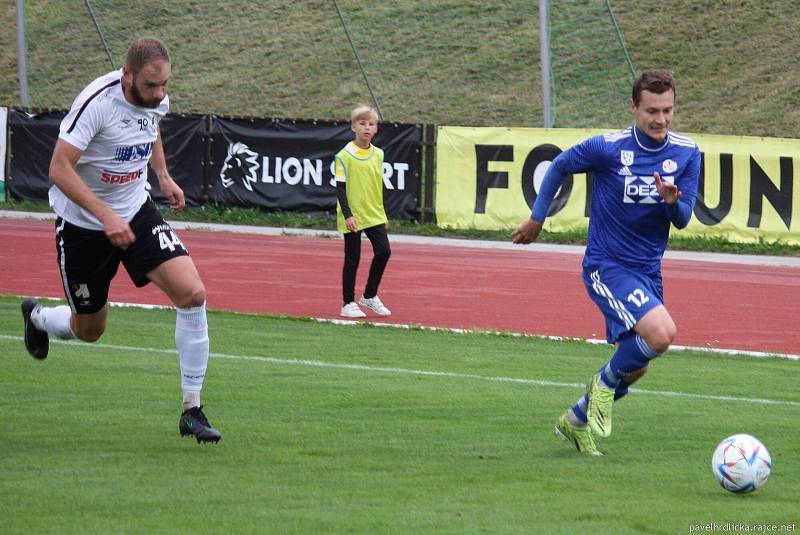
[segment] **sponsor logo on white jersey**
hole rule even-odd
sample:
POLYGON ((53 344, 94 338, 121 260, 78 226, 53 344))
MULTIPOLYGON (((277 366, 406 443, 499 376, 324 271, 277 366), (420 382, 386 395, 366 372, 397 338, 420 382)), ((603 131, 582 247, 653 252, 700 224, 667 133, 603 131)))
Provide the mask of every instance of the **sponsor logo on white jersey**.
POLYGON ((108 184, 121 185, 136 181, 142 176, 144 169, 140 169, 129 173, 119 174, 106 170, 102 170, 100 179, 101 181, 108 184))
POLYGON ((258 154, 252 151, 246 144, 239 142, 229 144, 228 153, 225 161, 220 173, 220 177, 222 184, 225 188, 230 188, 234 183, 238 181, 249 191, 253 191, 252 183, 257 181, 257 171, 261 165, 258 162, 258 154))
POLYGON ((129 162, 143 160, 148 161, 152 153, 153 142, 149 142, 141 144, 128 146, 120 146, 115 148, 114 161, 121 162, 129 162))
POLYGON ((663 163, 662 167, 664 172, 668 173, 672 173, 676 171, 678 166, 676 162, 670 159, 666 159, 663 163))
POLYGON ((633 151, 627 150, 621 150, 620 154, 620 158, 621 162, 624 166, 631 166, 634 162, 634 155, 633 151))

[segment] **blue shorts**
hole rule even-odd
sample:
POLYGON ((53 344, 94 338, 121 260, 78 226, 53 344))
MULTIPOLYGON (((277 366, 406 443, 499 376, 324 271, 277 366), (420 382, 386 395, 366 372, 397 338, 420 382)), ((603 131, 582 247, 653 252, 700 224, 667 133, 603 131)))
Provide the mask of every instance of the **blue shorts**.
POLYGON ((636 272, 612 262, 600 262, 585 265, 583 271, 583 280, 589 294, 604 315, 606 326, 606 335, 608 343, 615 343, 625 334, 631 331, 634 327, 649 311, 663 303, 663 288, 660 273, 650 276, 636 272))

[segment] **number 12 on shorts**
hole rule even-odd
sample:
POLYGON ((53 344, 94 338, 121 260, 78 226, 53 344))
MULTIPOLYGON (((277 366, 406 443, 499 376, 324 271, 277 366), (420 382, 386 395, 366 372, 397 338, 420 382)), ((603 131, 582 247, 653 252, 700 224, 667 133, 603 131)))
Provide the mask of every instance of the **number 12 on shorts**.
POLYGON ((632 293, 627 296, 627 301, 632 303, 636 305, 637 307, 641 308, 641 306, 649 301, 649 298, 641 289, 637 288, 632 293))
POLYGON ((160 248, 163 250, 169 249, 171 251, 175 251, 175 248, 178 246, 185 250, 186 250, 180 239, 177 236, 172 229, 168 231, 160 231, 158 232, 160 248))

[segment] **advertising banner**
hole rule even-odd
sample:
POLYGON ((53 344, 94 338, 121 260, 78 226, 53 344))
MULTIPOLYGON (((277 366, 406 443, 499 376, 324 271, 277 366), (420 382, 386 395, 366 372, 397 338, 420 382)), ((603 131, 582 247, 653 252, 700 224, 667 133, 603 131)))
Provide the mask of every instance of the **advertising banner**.
MULTIPOLYGON (((214 117, 211 128, 212 147, 209 168, 209 200, 225 205, 258 206, 271 210, 296 211, 334 211, 336 206, 336 189, 333 180, 333 159, 335 154, 355 137, 348 122, 340 123, 313 121, 256 119, 223 119, 214 117)), ((384 184, 384 205, 389 218, 414 219, 418 217, 421 159, 421 125, 380 124, 374 144, 384 150, 383 180, 384 184)))
POLYGON ((50 186, 48 175, 50 160, 58 135, 60 122, 66 113, 62 111, 33 114, 17 109, 10 109, 8 118, 10 135, 9 139, 10 161, 9 172, 6 182, 7 197, 19 200, 47 201, 48 197, 47 192, 50 186))
MULTIPOLYGON (((435 206, 438 225, 443 227, 489 229, 512 229, 529 215, 548 164, 562 151, 594 134, 605 133, 609 130, 440 127, 437 135, 436 196, 435 206)), ((718 236, 734 241, 781 241, 800 245, 800 188, 795 177, 800 177, 800 140, 687 134, 696 141, 703 155, 703 164, 694 216, 688 227, 680 232, 684 235, 718 236)), ((588 228, 592 177, 585 174, 576 174, 566 179, 553 204, 544 229, 557 232, 588 228)))
POLYGON ((698 199, 692 220, 686 230, 688 234, 724 237, 732 241, 751 242, 762 240, 769 242, 781 241, 800 245, 800 140, 792 139, 689 134, 698 144, 703 155, 703 164, 698 189, 698 199))
MULTIPOLYGON (((12 108, 9 115, 11 155, 10 170, 6 185, 11 197, 21 200, 48 201, 47 193, 50 186, 48 175, 50 161, 55 144, 58 138, 60 123, 66 113, 62 111, 34 114, 12 108)), ((160 123, 163 144, 171 176, 184 191, 187 206, 197 206, 203 203, 205 120, 205 116, 190 116, 168 115, 160 123)), ((151 167, 148 172, 148 188, 154 200, 161 204, 166 204, 151 167)))
POLYGON ((7 122, 8 108, 0 106, 0 201, 5 201, 5 181, 6 154, 7 132, 7 122))
MULTIPOLYGON (((168 167, 170 174, 177 184, 183 190, 187 207, 196 207, 204 204, 205 200, 204 176, 205 170, 206 117, 195 115, 167 115, 159 124, 168 167)), ((160 205, 168 204, 161 192, 156 175, 150 166, 148 173, 148 185, 151 197, 160 205)))

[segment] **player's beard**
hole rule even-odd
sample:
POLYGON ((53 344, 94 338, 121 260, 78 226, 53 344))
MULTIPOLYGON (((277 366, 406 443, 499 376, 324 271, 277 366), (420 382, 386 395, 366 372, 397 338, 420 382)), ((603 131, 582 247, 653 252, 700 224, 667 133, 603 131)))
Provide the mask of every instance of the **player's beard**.
POLYGON ((162 100, 150 99, 145 99, 141 92, 136 88, 135 79, 131 85, 131 96, 134 101, 138 106, 153 109, 158 107, 161 101, 162 100))

